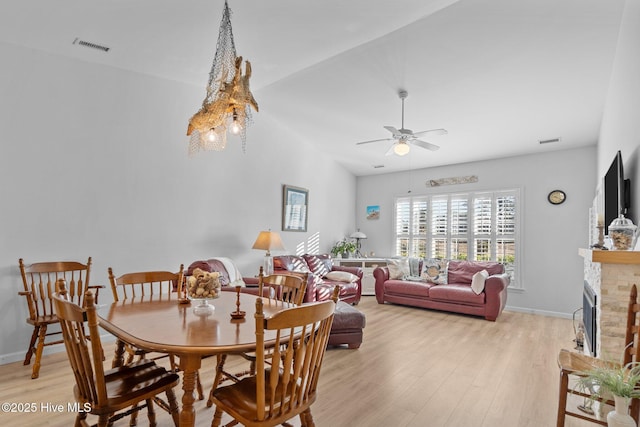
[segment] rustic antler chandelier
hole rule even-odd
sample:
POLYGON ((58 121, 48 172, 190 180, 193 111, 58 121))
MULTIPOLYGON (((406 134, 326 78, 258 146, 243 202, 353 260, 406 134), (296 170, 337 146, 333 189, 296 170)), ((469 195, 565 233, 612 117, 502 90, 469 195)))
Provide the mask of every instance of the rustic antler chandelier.
POLYGON ((244 153, 246 146, 246 128, 251 122, 251 106, 258 112, 258 106, 249 89, 249 81, 251 74, 251 66, 249 61, 245 61, 245 73, 242 75, 242 56, 237 57, 234 42, 230 18, 231 13, 226 0, 217 43, 215 55, 206 89, 207 93, 200 110, 190 118, 187 133, 190 137, 189 146, 189 156, 200 150, 209 150, 222 151, 226 148, 227 131, 242 138, 242 148, 244 153))

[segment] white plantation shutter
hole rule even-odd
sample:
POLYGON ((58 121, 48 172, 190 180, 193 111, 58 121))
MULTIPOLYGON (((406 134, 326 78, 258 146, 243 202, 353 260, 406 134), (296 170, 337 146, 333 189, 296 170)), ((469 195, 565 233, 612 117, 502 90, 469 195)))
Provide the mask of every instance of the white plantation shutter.
POLYGON ((491 253, 491 234, 494 227, 492 228, 494 216, 492 210, 493 199, 492 194, 485 193, 474 196, 473 201, 473 215, 474 231, 473 260, 486 261, 492 260, 491 253))
POLYGON ((423 197, 406 197, 397 199, 395 209, 396 213, 395 224, 396 236, 395 253, 398 256, 411 257, 424 257, 426 253, 426 234, 428 226, 428 209, 427 198, 423 197))
POLYGON ((465 194, 461 195, 454 195, 450 197, 451 201, 449 213, 450 213, 450 253, 449 258, 453 259, 466 260, 468 257, 468 241, 467 236, 469 229, 469 208, 468 195, 465 194))
POLYGON ((403 198, 396 200, 395 214, 395 226, 396 242, 395 253, 399 256, 407 256, 410 242, 409 237, 411 213, 411 198, 403 198))
POLYGON ((505 264, 505 268, 512 278, 515 278, 516 246, 516 197, 511 194, 499 194, 496 198, 496 260, 505 264))
POLYGON ((485 194, 483 195, 474 197, 474 216, 473 220, 474 224, 474 234, 479 235, 490 235, 492 228, 492 197, 485 194))
POLYGON ((428 258, 441 258, 484 261, 496 261, 504 263, 506 271, 511 275, 511 287, 522 288, 517 274, 518 256, 518 190, 506 190, 504 191, 446 194, 427 196, 397 198, 396 203, 395 234, 395 255, 428 258))
POLYGON ((431 224, 432 235, 447 235, 448 213, 448 200, 446 196, 441 196, 439 197, 432 197, 431 224))
POLYGON ((450 210, 451 218, 451 235, 466 235, 468 230, 468 199, 466 195, 456 195, 451 197, 451 206, 450 210))

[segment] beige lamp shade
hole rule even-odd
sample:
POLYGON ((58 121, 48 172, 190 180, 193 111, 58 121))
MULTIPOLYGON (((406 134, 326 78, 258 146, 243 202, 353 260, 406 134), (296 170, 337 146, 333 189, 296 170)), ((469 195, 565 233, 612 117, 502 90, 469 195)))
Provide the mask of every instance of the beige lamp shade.
POLYGON ((261 231, 258 236, 252 247, 254 249, 267 250, 267 256, 270 256, 270 252, 272 249, 277 250, 283 250, 285 249, 279 234, 275 232, 269 231, 261 231))

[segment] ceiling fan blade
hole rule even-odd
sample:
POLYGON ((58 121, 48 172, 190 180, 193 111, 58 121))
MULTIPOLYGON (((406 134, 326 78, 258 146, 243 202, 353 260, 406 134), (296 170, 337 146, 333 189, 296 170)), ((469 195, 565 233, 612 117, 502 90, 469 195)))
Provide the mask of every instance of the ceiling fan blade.
POLYGON ((434 129, 417 132, 413 133, 414 136, 421 136, 428 135, 433 136, 444 135, 448 134, 447 130, 445 129, 439 128, 441 129, 434 129))
POLYGON ((356 145, 366 144, 376 142, 386 141, 390 141, 394 139, 390 138, 386 138, 384 139, 380 139, 364 141, 356 143, 356 145))
POLYGON ((423 141, 416 139, 415 139, 411 141, 411 143, 420 147, 428 150, 435 151, 439 149, 440 147, 434 144, 433 144, 423 141))
POLYGON ((384 128, 391 132, 396 139, 402 135, 400 131, 394 127, 392 126, 384 126, 384 128))
POLYGON ((397 143, 395 143, 391 145, 387 151, 386 150, 385 156, 390 156, 394 154, 394 148, 396 144, 397 143))

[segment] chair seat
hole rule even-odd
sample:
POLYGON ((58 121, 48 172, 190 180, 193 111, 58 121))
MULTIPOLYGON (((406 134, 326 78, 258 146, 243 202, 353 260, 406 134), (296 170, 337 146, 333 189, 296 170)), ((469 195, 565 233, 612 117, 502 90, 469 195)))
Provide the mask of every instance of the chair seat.
MULTIPOLYGON (((246 420, 252 420, 256 412, 256 376, 245 377, 235 384, 219 388, 214 391, 214 395, 217 399, 236 411, 236 415, 246 420)), ((282 375, 278 375, 280 379, 276 388, 276 395, 280 398, 282 391, 282 375)), ((267 402, 271 401, 271 393, 267 387, 265 398, 267 402)), ((287 393, 283 402, 287 405, 291 398, 291 394, 287 393)), ((265 381, 269 381, 269 375, 270 371, 268 368, 265 372, 265 381)), ((279 401, 274 408, 279 409, 279 401)), ((311 401, 315 401, 315 394, 314 394, 311 401)))
POLYGON ((39 316, 34 319, 28 318, 27 317, 26 322, 32 325, 53 324, 57 323, 59 322, 57 316, 54 314, 50 315, 39 316))
MULTIPOLYGON (((158 387, 169 386, 176 386, 179 382, 179 375, 175 373, 169 372, 163 367, 157 365, 152 361, 143 359, 123 367, 115 368, 105 371, 105 380, 108 398, 108 404, 106 408, 113 412, 113 407, 120 407, 127 406, 131 403, 140 400, 140 397, 148 394, 152 390, 158 387)), ((99 412, 98 408, 93 412, 99 412)))
POLYGON ((594 369, 594 368, 607 366, 612 367, 619 367, 619 364, 592 357, 579 352, 562 349, 558 356, 558 366, 564 371, 571 374, 575 374, 581 372, 585 372, 594 369))

